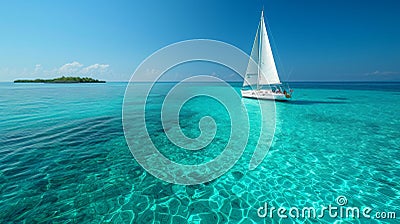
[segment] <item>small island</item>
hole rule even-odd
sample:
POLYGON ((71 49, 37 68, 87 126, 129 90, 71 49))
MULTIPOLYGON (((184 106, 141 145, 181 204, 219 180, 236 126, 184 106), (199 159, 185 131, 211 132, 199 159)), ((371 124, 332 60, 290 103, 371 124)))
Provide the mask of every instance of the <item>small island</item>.
POLYGON ((42 79, 24 80, 15 80, 14 83, 105 83, 105 81, 103 81, 87 77, 68 77, 62 76, 62 77, 51 79, 42 79))

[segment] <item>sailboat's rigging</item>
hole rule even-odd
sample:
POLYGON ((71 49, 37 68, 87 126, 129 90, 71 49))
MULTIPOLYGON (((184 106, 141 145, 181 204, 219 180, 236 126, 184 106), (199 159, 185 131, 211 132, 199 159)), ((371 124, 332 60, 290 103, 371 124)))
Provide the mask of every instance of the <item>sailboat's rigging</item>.
POLYGON ((243 97, 263 99, 268 99, 287 100, 291 98, 291 89, 286 90, 283 86, 279 78, 270 43, 264 19, 263 11, 262 11, 260 20, 254 42, 249 62, 244 80, 242 92, 243 97), (263 89, 263 86, 269 86, 274 86, 273 90, 267 90, 263 89))

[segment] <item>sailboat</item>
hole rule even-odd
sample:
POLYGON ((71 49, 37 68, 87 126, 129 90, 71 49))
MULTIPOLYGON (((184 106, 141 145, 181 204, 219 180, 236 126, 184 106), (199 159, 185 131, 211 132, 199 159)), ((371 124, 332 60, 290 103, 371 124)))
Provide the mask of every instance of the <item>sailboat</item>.
POLYGON ((271 100, 286 101, 292 98, 292 91, 286 84, 286 87, 282 84, 279 78, 268 36, 264 19, 263 11, 262 10, 260 20, 255 38, 246 73, 241 91, 242 97, 266 100, 271 100))

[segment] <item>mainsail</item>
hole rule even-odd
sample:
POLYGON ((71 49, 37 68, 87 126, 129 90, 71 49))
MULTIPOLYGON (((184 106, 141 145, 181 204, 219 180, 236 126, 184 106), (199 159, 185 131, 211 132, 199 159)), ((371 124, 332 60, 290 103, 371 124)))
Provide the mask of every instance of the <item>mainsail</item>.
POLYGON ((262 11, 260 22, 257 31, 249 61, 243 86, 252 86, 256 85, 258 89, 261 85, 281 84, 276 67, 273 56, 267 32, 264 20, 263 12, 262 11))
POLYGON ((259 61, 259 32, 260 24, 259 24, 255 38, 247 69, 246 72, 245 80, 244 81, 243 86, 253 86, 258 85, 259 69, 258 65, 259 61))

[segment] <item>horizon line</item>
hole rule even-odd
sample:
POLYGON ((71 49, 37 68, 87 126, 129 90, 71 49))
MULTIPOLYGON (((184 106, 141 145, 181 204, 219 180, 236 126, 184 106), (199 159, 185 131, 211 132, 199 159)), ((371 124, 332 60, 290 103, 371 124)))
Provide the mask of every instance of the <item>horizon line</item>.
MULTIPOLYGON (((367 80, 369 81, 361 80, 298 80, 294 81, 283 81, 282 84, 287 83, 349 83, 353 82, 362 83, 400 83, 400 80, 381 80, 373 81, 367 80)), ((110 81, 104 80, 102 80, 107 82, 105 83, 151 83, 151 81, 138 81, 134 82, 123 80, 114 80, 110 81)), ((163 83, 177 83, 182 81, 180 80, 172 80, 170 81, 158 81, 156 82, 163 83)), ((206 81, 187 82, 190 83, 214 83, 214 81, 208 81, 204 80, 206 81)), ((229 80, 225 82, 232 83, 241 83, 244 81, 230 80, 229 80)), ((0 83, 14 83, 14 81, 0 81, 0 83)), ((32 83, 35 84, 44 84, 42 83, 32 83)), ((80 83, 70 83, 73 84, 78 84, 80 83)), ((82 83, 80 84, 85 84, 86 83, 82 83)))

